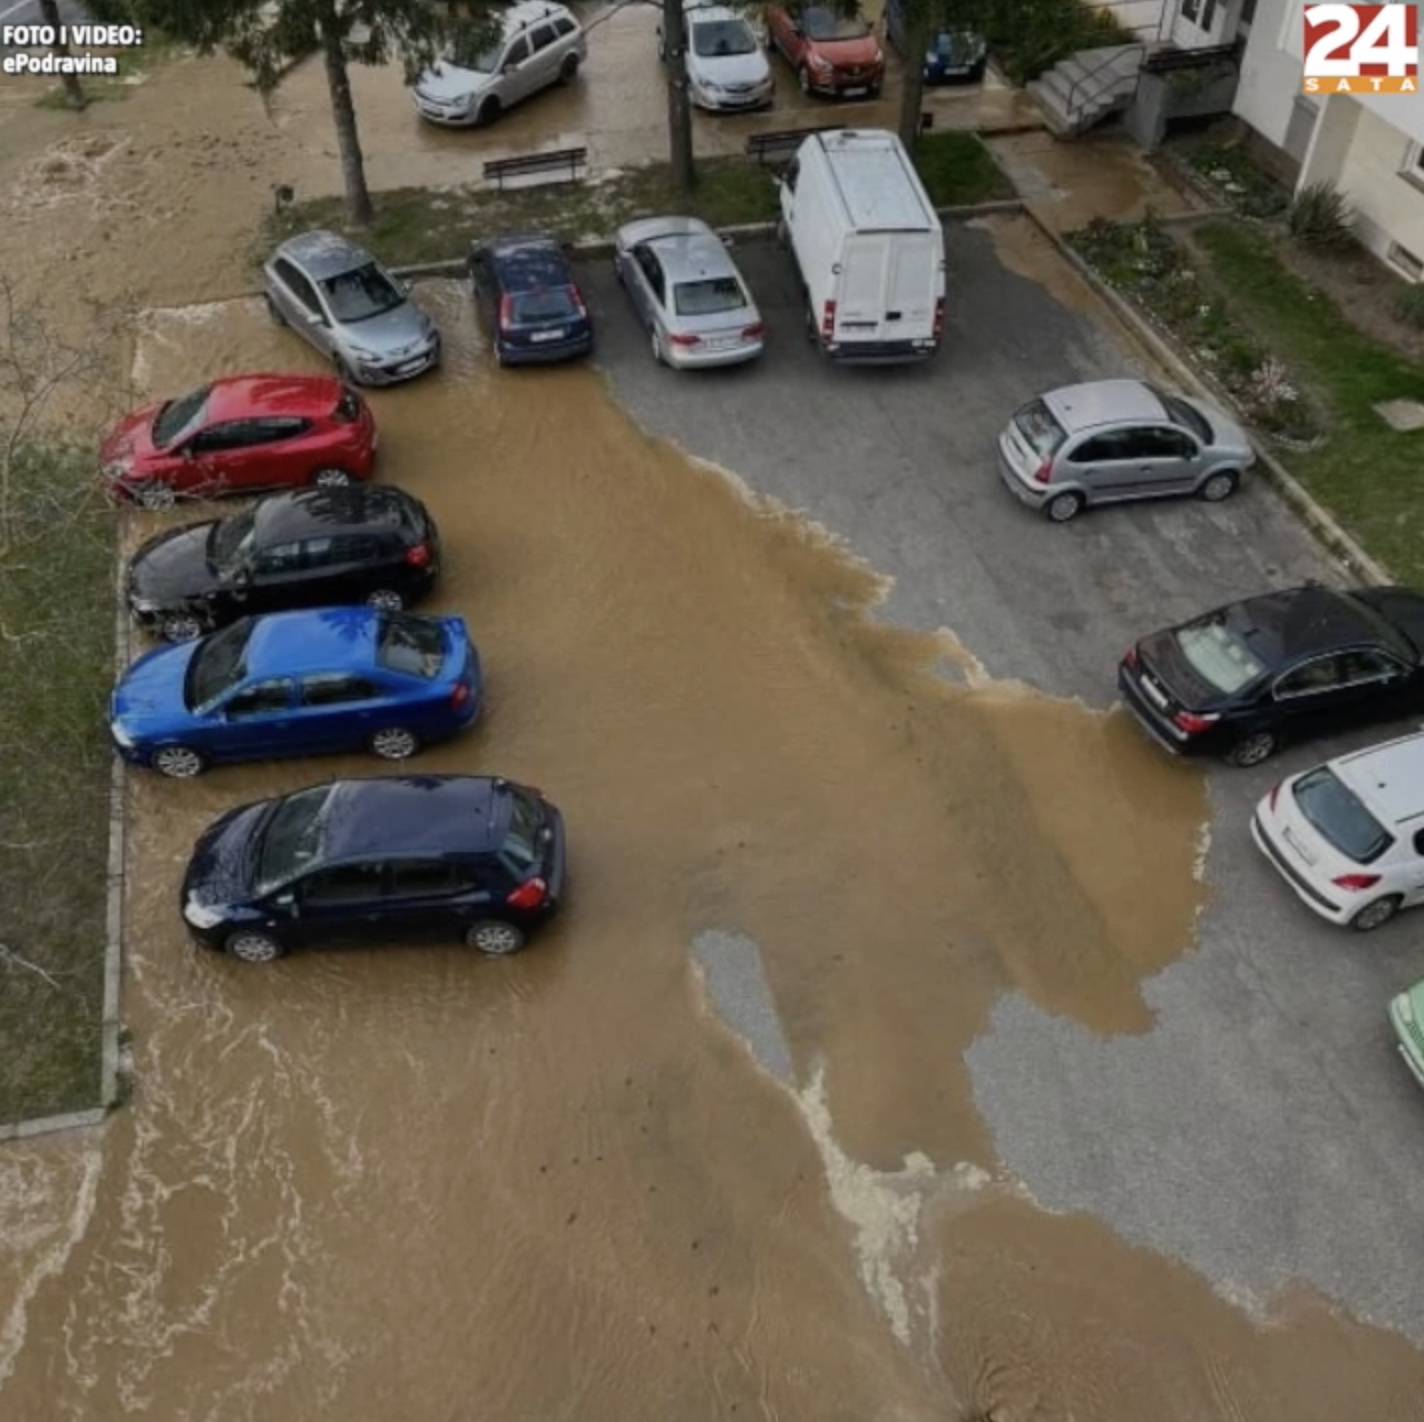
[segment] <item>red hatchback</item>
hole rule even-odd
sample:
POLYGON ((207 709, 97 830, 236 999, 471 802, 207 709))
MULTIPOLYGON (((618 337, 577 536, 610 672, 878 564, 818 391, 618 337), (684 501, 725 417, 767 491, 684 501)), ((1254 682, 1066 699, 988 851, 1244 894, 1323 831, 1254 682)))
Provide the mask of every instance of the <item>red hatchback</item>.
POLYGON ((808 5, 799 8, 773 4, 766 8, 767 27, 772 40, 794 70, 803 93, 820 93, 838 97, 874 97, 880 93, 884 72, 884 56, 866 21, 856 14, 846 14, 829 5, 808 5))
POLYGON ((220 379, 177 398, 146 406, 123 419, 100 447, 101 477, 112 496, 132 499, 147 507, 169 506, 178 495, 209 497, 300 485, 337 486, 370 478, 378 439, 372 414, 360 396, 331 376, 256 374, 220 379))

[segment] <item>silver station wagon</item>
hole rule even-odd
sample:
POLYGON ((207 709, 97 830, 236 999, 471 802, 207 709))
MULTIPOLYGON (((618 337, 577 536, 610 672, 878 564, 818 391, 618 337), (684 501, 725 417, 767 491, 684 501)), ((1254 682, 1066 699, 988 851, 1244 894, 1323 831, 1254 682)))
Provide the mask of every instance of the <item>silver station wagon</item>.
POLYGON ((733 364, 757 358, 764 348, 764 327, 760 313, 725 245, 706 223, 691 217, 663 217, 635 221, 618 230, 615 246, 615 275, 627 291, 638 316, 648 330, 654 360, 678 368, 695 368, 733 364))
POLYGON ((998 440, 999 470, 1007 486, 1024 503, 1043 512, 1054 522, 1067 522, 1089 505, 1174 495, 1195 495, 1214 503, 1230 496, 1256 457, 1242 427, 1214 407, 1163 391, 1146 381, 1123 379, 1079 384, 1050 391, 1019 408, 998 440))

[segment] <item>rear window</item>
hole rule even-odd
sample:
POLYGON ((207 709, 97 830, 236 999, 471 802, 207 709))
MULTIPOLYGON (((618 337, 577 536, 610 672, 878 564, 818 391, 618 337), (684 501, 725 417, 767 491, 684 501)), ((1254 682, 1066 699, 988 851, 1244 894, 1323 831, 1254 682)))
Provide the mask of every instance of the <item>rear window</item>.
POLYGON ((537 797, 517 787, 510 787, 507 792, 511 803, 510 821, 499 854, 500 863, 515 877, 522 880, 541 865, 543 856, 540 845, 540 834, 545 820, 543 808, 537 797))
POLYGON ((1367 864, 1379 858, 1394 840, 1352 791, 1328 767, 1324 766, 1296 780, 1293 790, 1295 800, 1305 818, 1334 848, 1357 863, 1367 864))
POLYGON ((1162 403, 1173 423, 1191 433, 1204 443, 1211 443, 1214 437, 1214 433, 1210 425, 1200 412, 1184 400, 1154 389, 1154 392, 1162 403))
POLYGON ((572 318, 579 313, 572 290, 567 287, 550 287, 512 295, 513 317, 516 322, 534 322, 572 318))
POLYGON ((380 665, 398 673, 432 679, 438 674, 445 660, 446 648, 443 630, 438 623, 428 619, 409 615, 398 614, 386 617, 380 633, 377 658, 380 665))
POLYGON ((1018 432, 1041 458, 1048 458, 1061 446, 1067 434, 1042 399, 1037 399, 1022 407, 1014 416, 1013 423, 1018 432))
POLYGON ((740 284, 735 277, 728 276, 678 284, 674 289, 674 306, 677 314, 687 316, 709 315, 746 307, 747 301, 740 284))
POLYGON ((1177 631, 1175 637, 1181 652, 1196 673, 1223 694, 1233 694, 1263 674, 1266 668, 1252 653, 1245 644, 1221 619, 1194 623, 1177 631))

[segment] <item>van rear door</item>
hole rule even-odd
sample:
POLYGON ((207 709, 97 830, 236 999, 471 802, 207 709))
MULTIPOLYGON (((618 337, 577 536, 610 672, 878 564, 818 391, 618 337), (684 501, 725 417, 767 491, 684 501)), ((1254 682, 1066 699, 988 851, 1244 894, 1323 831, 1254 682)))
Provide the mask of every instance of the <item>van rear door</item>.
POLYGON ((850 343, 861 341, 892 342, 930 339, 933 330, 939 259, 935 234, 928 232, 884 232, 851 234, 844 244, 835 336, 838 341, 850 343))

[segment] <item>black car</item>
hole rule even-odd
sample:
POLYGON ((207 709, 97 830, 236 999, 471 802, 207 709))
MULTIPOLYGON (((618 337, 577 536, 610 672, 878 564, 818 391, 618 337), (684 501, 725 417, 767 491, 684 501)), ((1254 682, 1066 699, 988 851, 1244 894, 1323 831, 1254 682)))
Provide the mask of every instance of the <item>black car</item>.
POLYGON ((1284 743, 1344 729, 1356 723, 1406 716, 1423 708, 1424 594, 1397 587, 1373 587, 1339 591, 1313 584, 1231 603, 1186 623, 1142 639, 1122 658, 1117 682, 1130 710, 1155 739, 1174 753, 1217 753, 1234 765, 1251 766, 1265 760, 1284 743))
POLYGON ((341 488, 317 488, 262 499, 244 513, 169 530, 143 543, 129 563, 126 592, 132 616, 144 627, 172 641, 187 640, 248 614, 313 606, 364 603, 394 611, 421 599, 437 580, 440 563, 439 533, 421 501, 391 487, 355 485, 341 488))
POLYGON ((558 240, 544 234, 531 234, 502 237, 473 245, 469 262, 473 293, 481 318, 491 334, 496 359, 503 365, 557 362, 589 353, 593 345, 593 327, 585 303, 558 240))
POLYGON ((530 932, 557 910, 566 876, 563 817, 538 791, 497 777, 425 776, 337 781, 235 809, 217 820, 197 842, 184 879, 180 910, 191 933, 201 944, 249 962, 268 962, 296 947, 378 941, 462 941, 486 954, 503 956, 522 949, 530 932))

